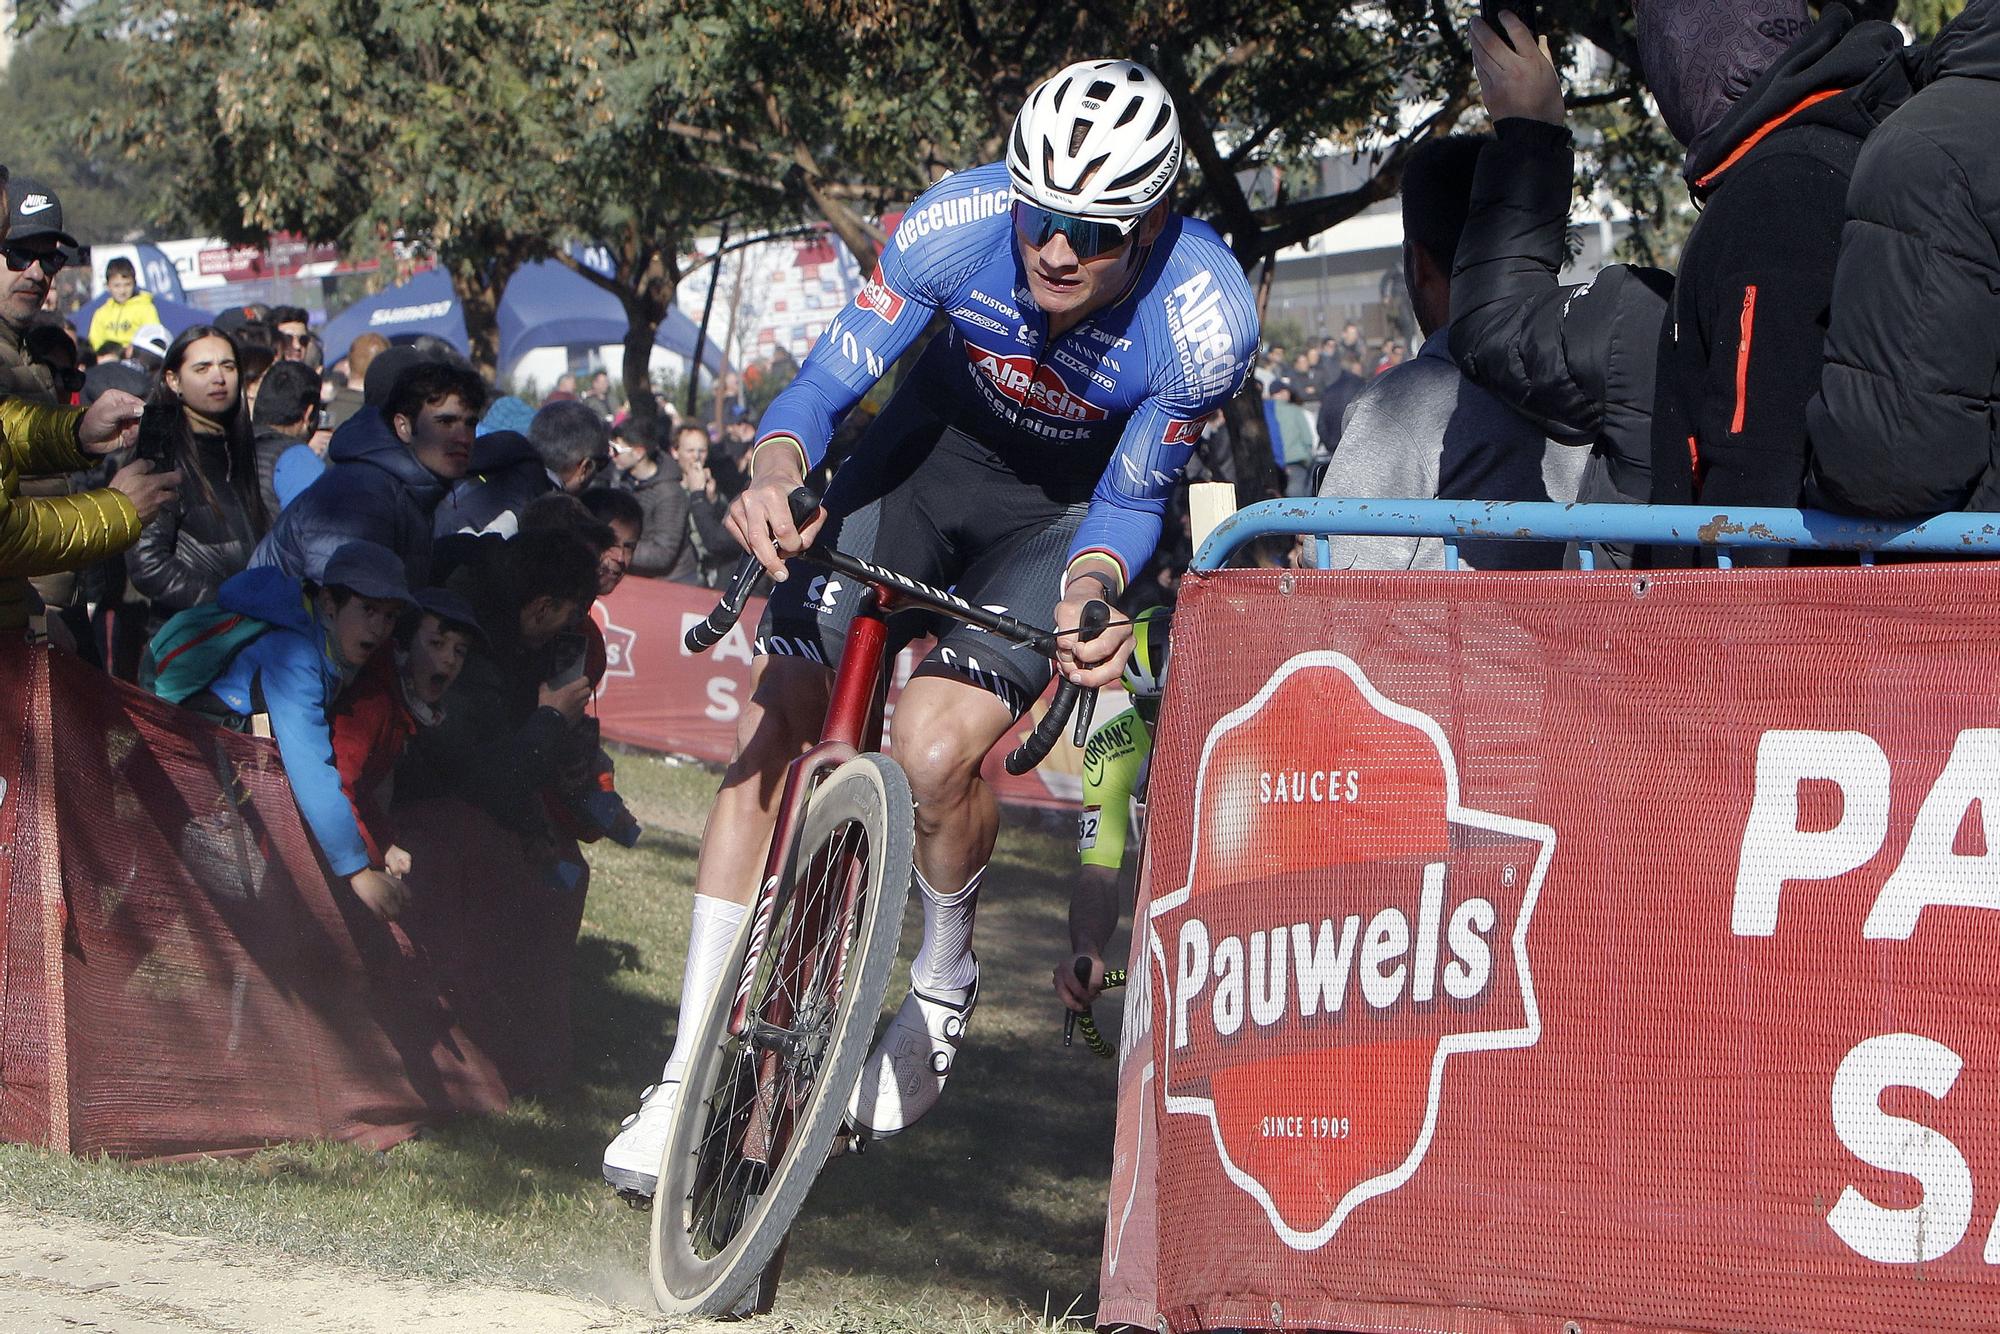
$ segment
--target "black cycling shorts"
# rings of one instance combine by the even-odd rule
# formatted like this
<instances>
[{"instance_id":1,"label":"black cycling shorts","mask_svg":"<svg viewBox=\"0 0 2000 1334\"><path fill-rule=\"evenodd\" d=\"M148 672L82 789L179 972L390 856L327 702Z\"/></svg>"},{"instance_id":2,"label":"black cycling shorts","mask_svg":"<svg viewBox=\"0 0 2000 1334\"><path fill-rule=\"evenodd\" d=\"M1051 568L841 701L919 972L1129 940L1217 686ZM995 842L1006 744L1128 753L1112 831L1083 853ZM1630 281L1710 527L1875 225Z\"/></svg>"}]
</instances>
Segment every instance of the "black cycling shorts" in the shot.
<instances>
[{"instance_id":1,"label":"black cycling shorts","mask_svg":"<svg viewBox=\"0 0 2000 1334\"><path fill-rule=\"evenodd\" d=\"M824 498L829 530L820 537L850 554L947 590L971 602L1046 626L1060 595L1066 559L1105 459L1078 460L1073 444L1030 457L993 448L958 429L925 404L916 384L908 384L865 432L849 461L839 469ZM993 692L1018 716L1046 689L1054 668L1043 654L965 624L918 611L891 617L891 652L924 633L942 636L914 673L961 679ZM798 561L790 578L774 589L759 627L756 652L836 664L864 587L851 578Z\"/></svg>"}]
</instances>

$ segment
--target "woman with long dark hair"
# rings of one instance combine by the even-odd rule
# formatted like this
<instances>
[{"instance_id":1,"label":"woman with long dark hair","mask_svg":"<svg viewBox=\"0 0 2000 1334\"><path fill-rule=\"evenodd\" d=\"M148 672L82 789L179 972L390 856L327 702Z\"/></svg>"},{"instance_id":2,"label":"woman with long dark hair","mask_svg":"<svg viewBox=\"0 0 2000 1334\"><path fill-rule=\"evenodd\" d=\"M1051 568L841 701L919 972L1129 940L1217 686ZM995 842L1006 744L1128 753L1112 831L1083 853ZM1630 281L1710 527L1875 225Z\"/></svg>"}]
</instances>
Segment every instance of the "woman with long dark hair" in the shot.
<instances>
[{"instance_id":1,"label":"woman with long dark hair","mask_svg":"<svg viewBox=\"0 0 2000 1334\"><path fill-rule=\"evenodd\" d=\"M245 567L270 522L260 497L251 414L243 402L237 347L228 335L214 326L200 325L185 330L168 349L160 377L141 422L138 455L182 470L182 493L127 553L127 568L133 590L151 602L154 623L191 606L213 601L222 582Z\"/></svg>"}]
</instances>

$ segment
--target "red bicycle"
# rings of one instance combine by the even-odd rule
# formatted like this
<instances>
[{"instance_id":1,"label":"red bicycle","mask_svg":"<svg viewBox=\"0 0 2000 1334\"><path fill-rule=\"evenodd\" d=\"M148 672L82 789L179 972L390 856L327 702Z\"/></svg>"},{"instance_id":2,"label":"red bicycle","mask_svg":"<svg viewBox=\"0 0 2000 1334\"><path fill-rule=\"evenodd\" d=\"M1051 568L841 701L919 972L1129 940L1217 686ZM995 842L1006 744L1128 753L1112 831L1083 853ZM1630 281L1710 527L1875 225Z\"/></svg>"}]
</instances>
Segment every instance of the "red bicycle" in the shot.
<instances>
[{"instance_id":1,"label":"red bicycle","mask_svg":"<svg viewBox=\"0 0 2000 1334\"><path fill-rule=\"evenodd\" d=\"M887 682L889 614L920 608L955 618L1053 656L1057 635L831 548L813 548L802 558L856 578L868 591L849 629L820 741L789 766L760 886L723 976L738 979L705 1013L657 1174L649 1266L655 1301L668 1314L719 1315L770 1306L788 1230L825 1161L862 1143L844 1122L846 1107L872 1041L898 944L913 866L914 810L908 781L896 762L879 752ZM1025 773L1046 755L1083 699L1079 725L1087 727L1093 697L1065 680L1033 735L1006 760L1010 773ZM742 563L713 613L685 636L691 651L706 651L734 626L763 573L753 556ZM1108 621L1109 607L1093 602L1078 635L1092 638ZM802 489L791 500L801 523L818 508L817 498Z\"/></svg>"}]
</instances>

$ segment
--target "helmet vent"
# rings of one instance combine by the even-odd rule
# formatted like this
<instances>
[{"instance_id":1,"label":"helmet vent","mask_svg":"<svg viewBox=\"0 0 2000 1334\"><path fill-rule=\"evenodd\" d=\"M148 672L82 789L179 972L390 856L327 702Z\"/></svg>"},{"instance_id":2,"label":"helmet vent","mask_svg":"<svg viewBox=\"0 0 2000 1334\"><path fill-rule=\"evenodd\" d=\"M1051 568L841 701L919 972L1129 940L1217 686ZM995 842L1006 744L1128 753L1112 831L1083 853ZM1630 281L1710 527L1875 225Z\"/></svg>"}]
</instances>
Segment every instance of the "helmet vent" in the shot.
<instances>
[{"instance_id":1,"label":"helmet vent","mask_svg":"<svg viewBox=\"0 0 2000 1334\"><path fill-rule=\"evenodd\" d=\"M1068 151L1069 156L1074 157L1081 149L1093 128L1093 122L1080 120L1072 126Z\"/></svg>"},{"instance_id":2,"label":"helmet vent","mask_svg":"<svg viewBox=\"0 0 2000 1334\"><path fill-rule=\"evenodd\" d=\"M1107 101L1114 95L1115 89L1113 84L1108 81L1098 80L1091 84L1086 95L1089 100Z\"/></svg>"}]
</instances>

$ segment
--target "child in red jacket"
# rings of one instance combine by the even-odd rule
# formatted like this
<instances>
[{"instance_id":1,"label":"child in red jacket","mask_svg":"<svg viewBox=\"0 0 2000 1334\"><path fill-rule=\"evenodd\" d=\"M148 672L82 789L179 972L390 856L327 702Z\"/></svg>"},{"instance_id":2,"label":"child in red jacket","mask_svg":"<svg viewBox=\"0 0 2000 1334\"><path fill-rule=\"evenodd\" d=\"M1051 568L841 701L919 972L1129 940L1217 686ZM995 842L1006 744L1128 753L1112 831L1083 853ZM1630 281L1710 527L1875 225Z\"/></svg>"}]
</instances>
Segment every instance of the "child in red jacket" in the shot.
<instances>
[{"instance_id":1,"label":"child in red jacket","mask_svg":"<svg viewBox=\"0 0 2000 1334\"><path fill-rule=\"evenodd\" d=\"M388 816L387 784L408 741L423 726L433 725L443 717L443 699L464 665L470 646L484 636L468 603L450 589L430 588L416 593L417 609L399 630L395 645L377 654L328 710L336 765L370 855L398 877L410 874L410 854L395 844Z\"/></svg>"}]
</instances>

